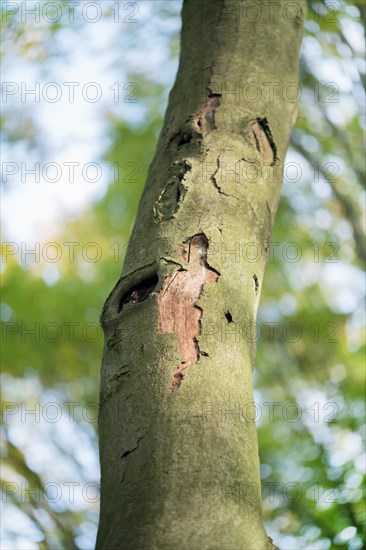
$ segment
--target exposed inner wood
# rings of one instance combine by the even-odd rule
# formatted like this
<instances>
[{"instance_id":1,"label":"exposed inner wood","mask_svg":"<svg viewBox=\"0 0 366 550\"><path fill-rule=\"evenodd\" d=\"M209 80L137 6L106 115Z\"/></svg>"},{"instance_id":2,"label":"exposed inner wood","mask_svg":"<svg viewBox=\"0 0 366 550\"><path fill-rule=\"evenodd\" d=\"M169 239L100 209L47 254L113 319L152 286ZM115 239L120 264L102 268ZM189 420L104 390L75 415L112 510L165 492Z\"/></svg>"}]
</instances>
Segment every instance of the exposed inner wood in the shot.
<instances>
[{"instance_id":1,"label":"exposed inner wood","mask_svg":"<svg viewBox=\"0 0 366 550\"><path fill-rule=\"evenodd\" d=\"M194 119L200 133L204 134L208 133L216 128L215 121L215 111L217 107L219 107L221 100L221 95L217 94L212 94L214 95L209 96L195 116Z\"/></svg>"},{"instance_id":2,"label":"exposed inner wood","mask_svg":"<svg viewBox=\"0 0 366 550\"><path fill-rule=\"evenodd\" d=\"M183 378L182 371L189 366L197 363L201 355L196 337L201 333L201 324L202 310L196 304L203 290L204 284L217 282L219 274L207 264L207 257L208 241L204 234L198 234L181 244L181 259L188 264L188 268L175 271L172 275L166 277L158 298L159 310L158 333L176 333L179 351L184 359L174 370L171 391L176 391L179 387Z\"/></svg>"}]
</instances>

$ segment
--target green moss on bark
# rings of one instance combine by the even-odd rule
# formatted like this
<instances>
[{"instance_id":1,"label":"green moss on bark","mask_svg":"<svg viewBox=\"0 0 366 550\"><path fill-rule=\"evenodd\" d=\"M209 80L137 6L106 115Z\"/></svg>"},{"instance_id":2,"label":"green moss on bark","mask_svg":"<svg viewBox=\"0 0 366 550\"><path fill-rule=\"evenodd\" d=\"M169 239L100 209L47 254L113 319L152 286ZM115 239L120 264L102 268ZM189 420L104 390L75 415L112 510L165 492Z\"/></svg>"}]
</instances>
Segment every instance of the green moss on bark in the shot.
<instances>
[{"instance_id":1,"label":"green moss on bark","mask_svg":"<svg viewBox=\"0 0 366 550\"><path fill-rule=\"evenodd\" d=\"M283 2L272 2L274 23L267 15L251 23L238 8L246 2L216 0L210 3L185 0L183 10L181 61L154 159L151 165L121 276L106 303L102 320L105 336L100 398L101 514L97 545L98 550L150 548L216 550L274 548L262 524L258 450L253 407L252 370L255 358L254 326L270 243L272 223L280 193L283 165L292 125L296 115L296 104L279 95L275 102L264 92L258 101L247 101L240 90L250 82L264 91L268 83L297 83L303 16L283 17ZM159 296L167 276L188 268L181 254L181 245L198 233L205 236L209 244L207 263L220 275L214 284L205 284L196 305L201 309L201 334L196 338L200 353L198 362L186 368L179 390L171 392L173 369L186 359L180 355L177 334L159 334ZM305 1L298 4L305 10ZM145 282L155 280L156 286Z\"/></svg>"}]
</instances>

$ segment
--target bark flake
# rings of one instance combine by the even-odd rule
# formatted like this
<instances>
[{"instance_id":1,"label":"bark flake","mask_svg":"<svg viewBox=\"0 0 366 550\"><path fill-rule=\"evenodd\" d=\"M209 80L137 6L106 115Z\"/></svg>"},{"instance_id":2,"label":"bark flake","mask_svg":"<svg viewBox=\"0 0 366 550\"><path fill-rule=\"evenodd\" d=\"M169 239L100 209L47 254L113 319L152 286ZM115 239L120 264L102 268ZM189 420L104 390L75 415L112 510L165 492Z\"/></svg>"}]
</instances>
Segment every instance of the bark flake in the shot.
<instances>
[{"instance_id":1,"label":"bark flake","mask_svg":"<svg viewBox=\"0 0 366 550\"><path fill-rule=\"evenodd\" d=\"M270 166L274 165L277 159L277 150L270 128L269 124L266 118L257 118L255 122L251 124L251 129L256 147L261 157L263 165Z\"/></svg>"},{"instance_id":2,"label":"bark flake","mask_svg":"<svg viewBox=\"0 0 366 550\"><path fill-rule=\"evenodd\" d=\"M210 93L206 100L202 104L198 111L194 114L189 116L187 120L177 132L173 134L169 141L172 142L177 139L177 147L179 148L194 141L199 144L201 143L200 139L217 128L215 121L215 112L221 102L221 94Z\"/></svg>"},{"instance_id":3,"label":"bark flake","mask_svg":"<svg viewBox=\"0 0 366 550\"><path fill-rule=\"evenodd\" d=\"M221 94L211 94L207 99L202 105L200 109L194 117L194 123L197 127L197 131L203 135L207 134L215 129L216 129L215 118L215 111L219 106L221 102Z\"/></svg>"},{"instance_id":4,"label":"bark flake","mask_svg":"<svg viewBox=\"0 0 366 550\"><path fill-rule=\"evenodd\" d=\"M184 199L187 189L183 182L184 182L187 172L191 171L191 165L186 160L174 163L171 169L171 175L153 208L154 218L155 222L159 223L171 219L179 208Z\"/></svg>"}]
</instances>

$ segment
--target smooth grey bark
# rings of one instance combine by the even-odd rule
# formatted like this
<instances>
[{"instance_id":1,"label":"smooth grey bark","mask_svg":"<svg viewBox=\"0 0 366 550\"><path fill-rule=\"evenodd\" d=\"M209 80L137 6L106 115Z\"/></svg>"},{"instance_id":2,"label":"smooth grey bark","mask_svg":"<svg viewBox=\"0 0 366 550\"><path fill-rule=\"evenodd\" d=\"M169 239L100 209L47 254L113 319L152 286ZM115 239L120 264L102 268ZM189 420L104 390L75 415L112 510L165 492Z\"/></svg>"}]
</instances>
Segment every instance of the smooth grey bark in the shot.
<instances>
[{"instance_id":1,"label":"smooth grey bark","mask_svg":"<svg viewBox=\"0 0 366 550\"><path fill-rule=\"evenodd\" d=\"M154 158L149 171L120 279L107 299L102 316L105 344L101 378L100 405L101 512L97 543L98 550L121 549L225 550L273 548L262 523L259 463L253 404L252 369L255 359L255 319L270 245L271 229L281 187L283 164L297 105L282 92L291 83L297 83L305 3L256 1L263 15L249 22L248 2L217 0L206 2L184 0L180 63ZM257 100L247 98L257 90L262 91ZM277 91L273 97L267 91L275 83Z\"/></svg>"}]
</instances>

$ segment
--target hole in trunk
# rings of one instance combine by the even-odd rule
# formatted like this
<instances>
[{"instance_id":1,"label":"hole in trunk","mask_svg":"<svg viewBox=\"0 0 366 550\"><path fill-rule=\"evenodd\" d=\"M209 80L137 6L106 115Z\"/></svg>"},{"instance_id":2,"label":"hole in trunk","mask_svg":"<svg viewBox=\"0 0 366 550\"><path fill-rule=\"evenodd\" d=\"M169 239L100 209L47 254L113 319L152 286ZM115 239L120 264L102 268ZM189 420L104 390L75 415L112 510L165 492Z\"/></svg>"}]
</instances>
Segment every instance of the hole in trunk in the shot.
<instances>
[{"instance_id":1,"label":"hole in trunk","mask_svg":"<svg viewBox=\"0 0 366 550\"><path fill-rule=\"evenodd\" d=\"M153 292L157 285L159 280L156 273L148 278L142 281L136 285L123 296L119 303L118 309L118 313L120 313L124 305L128 303L139 303L145 301L149 296Z\"/></svg>"},{"instance_id":2,"label":"hole in trunk","mask_svg":"<svg viewBox=\"0 0 366 550\"><path fill-rule=\"evenodd\" d=\"M226 320L227 318L228 323L233 323L233 319L231 314L228 310L225 314Z\"/></svg>"}]
</instances>

